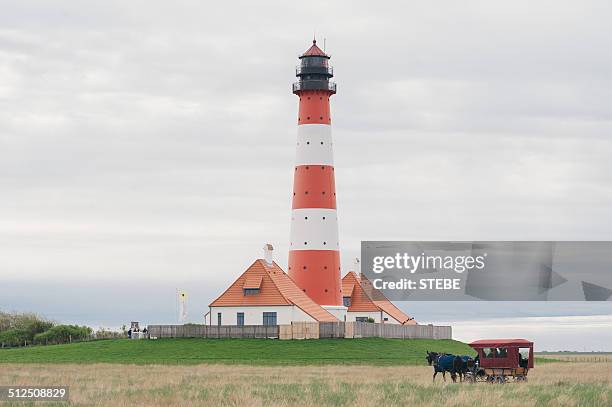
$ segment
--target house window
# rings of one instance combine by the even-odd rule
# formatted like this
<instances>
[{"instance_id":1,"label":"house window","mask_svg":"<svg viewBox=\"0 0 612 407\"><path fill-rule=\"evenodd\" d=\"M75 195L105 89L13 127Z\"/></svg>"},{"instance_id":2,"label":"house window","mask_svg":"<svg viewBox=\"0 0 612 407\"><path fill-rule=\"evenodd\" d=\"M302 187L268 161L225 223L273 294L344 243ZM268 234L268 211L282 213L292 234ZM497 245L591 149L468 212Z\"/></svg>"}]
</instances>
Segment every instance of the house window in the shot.
<instances>
[{"instance_id":1,"label":"house window","mask_svg":"<svg viewBox=\"0 0 612 407\"><path fill-rule=\"evenodd\" d=\"M260 290L259 288L245 288L243 289L245 297L246 296L255 295L259 294Z\"/></svg>"},{"instance_id":2,"label":"house window","mask_svg":"<svg viewBox=\"0 0 612 407\"><path fill-rule=\"evenodd\" d=\"M277 313L275 312L264 312L263 315L263 325L277 325Z\"/></svg>"},{"instance_id":3,"label":"house window","mask_svg":"<svg viewBox=\"0 0 612 407\"><path fill-rule=\"evenodd\" d=\"M350 307L351 305L351 297L347 296L343 297L343 305L346 307Z\"/></svg>"},{"instance_id":4,"label":"house window","mask_svg":"<svg viewBox=\"0 0 612 407\"><path fill-rule=\"evenodd\" d=\"M244 313L242 312L238 312L237 315L237 325L240 326L244 326Z\"/></svg>"},{"instance_id":5,"label":"house window","mask_svg":"<svg viewBox=\"0 0 612 407\"><path fill-rule=\"evenodd\" d=\"M217 314L217 325L220 326L222 325L222 313L220 312L218 313Z\"/></svg>"},{"instance_id":6,"label":"house window","mask_svg":"<svg viewBox=\"0 0 612 407\"><path fill-rule=\"evenodd\" d=\"M367 317L356 317L356 322L368 322L369 318Z\"/></svg>"}]
</instances>

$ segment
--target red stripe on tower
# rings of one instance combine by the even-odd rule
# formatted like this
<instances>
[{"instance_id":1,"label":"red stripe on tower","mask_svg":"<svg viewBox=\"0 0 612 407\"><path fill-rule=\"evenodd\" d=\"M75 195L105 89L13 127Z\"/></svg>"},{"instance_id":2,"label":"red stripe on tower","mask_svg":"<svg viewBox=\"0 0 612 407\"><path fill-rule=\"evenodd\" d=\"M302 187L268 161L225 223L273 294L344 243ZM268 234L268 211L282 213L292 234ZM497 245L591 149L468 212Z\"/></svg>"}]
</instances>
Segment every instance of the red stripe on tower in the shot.
<instances>
[{"instance_id":1,"label":"red stripe on tower","mask_svg":"<svg viewBox=\"0 0 612 407\"><path fill-rule=\"evenodd\" d=\"M330 81L334 71L328 64L330 57L316 45L316 39L311 46L300 58L301 62L296 69L296 75L299 79L293 86L293 93L299 96L298 133L296 148L296 164L294 174L294 180L289 260L289 275L306 294L320 305L337 307L342 305L341 279L333 156L331 131L330 96L336 93L336 84Z\"/></svg>"}]
</instances>

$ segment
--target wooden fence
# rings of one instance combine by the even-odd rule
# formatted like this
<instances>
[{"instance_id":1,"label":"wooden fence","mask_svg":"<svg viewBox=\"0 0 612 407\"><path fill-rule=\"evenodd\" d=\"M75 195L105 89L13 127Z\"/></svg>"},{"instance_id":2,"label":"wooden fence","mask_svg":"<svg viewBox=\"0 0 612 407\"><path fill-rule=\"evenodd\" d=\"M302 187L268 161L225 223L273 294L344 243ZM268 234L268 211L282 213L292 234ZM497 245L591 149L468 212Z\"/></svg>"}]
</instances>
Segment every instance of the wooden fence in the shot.
<instances>
[{"instance_id":1,"label":"wooden fence","mask_svg":"<svg viewBox=\"0 0 612 407\"><path fill-rule=\"evenodd\" d=\"M191 325L148 325L148 332L150 337L165 338L188 337L217 338L279 338L279 325L247 325L243 326Z\"/></svg>"},{"instance_id":2,"label":"wooden fence","mask_svg":"<svg viewBox=\"0 0 612 407\"><path fill-rule=\"evenodd\" d=\"M234 326L200 325L148 325L149 336L160 338L192 337L211 338L278 338L283 340L298 339L343 338L363 338L376 337L406 339L452 339L452 328L448 326L420 325L404 325L358 322L324 322L320 323L302 322L294 322L290 325L273 325L269 326L259 325Z\"/></svg>"},{"instance_id":3,"label":"wooden fence","mask_svg":"<svg viewBox=\"0 0 612 407\"><path fill-rule=\"evenodd\" d=\"M405 339L414 339L418 338L429 339L452 339L452 328L448 326L420 325L404 325L357 322L351 322L351 327L346 330L346 337L358 338L379 337Z\"/></svg>"}]
</instances>

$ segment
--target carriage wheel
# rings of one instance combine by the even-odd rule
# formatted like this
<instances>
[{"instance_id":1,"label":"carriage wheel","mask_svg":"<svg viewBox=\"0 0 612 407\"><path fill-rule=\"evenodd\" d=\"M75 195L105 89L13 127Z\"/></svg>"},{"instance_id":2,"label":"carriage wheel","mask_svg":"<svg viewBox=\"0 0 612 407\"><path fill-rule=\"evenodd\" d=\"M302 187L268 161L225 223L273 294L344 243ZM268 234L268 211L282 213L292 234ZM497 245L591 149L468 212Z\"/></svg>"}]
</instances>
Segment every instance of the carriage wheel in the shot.
<instances>
[{"instance_id":1,"label":"carriage wheel","mask_svg":"<svg viewBox=\"0 0 612 407\"><path fill-rule=\"evenodd\" d=\"M503 376L498 376L497 379L497 383L500 384L505 384L506 382L506 377L502 375Z\"/></svg>"}]
</instances>

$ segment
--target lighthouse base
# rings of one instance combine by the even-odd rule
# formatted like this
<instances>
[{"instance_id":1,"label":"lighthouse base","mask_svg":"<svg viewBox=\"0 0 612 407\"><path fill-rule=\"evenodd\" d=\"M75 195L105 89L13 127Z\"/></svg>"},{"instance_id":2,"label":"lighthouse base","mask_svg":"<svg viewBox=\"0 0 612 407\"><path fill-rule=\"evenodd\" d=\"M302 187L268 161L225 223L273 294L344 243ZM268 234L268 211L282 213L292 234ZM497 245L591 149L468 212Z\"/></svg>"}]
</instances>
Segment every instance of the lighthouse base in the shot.
<instances>
[{"instance_id":1,"label":"lighthouse base","mask_svg":"<svg viewBox=\"0 0 612 407\"><path fill-rule=\"evenodd\" d=\"M332 305L329 306L325 305L320 306L340 320L342 322L346 321L347 312L348 308L344 306L340 306Z\"/></svg>"}]
</instances>

